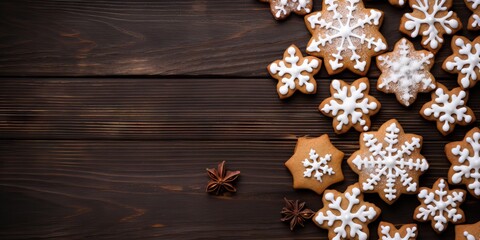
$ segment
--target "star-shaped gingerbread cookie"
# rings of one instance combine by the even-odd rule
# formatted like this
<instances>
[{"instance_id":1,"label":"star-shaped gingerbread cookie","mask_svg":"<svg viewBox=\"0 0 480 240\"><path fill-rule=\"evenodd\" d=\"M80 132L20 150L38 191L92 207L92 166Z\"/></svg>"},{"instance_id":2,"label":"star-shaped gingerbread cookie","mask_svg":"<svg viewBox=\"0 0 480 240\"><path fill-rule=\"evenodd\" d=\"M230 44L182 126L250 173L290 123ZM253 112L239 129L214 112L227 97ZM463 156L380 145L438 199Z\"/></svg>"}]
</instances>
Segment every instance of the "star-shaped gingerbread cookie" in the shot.
<instances>
[{"instance_id":1,"label":"star-shaped gingerbread cookie","mask_svg":"<svg viewBox=\"0 0 480 240\"><path fill-rule=\"evenodd\" d=\"M432 228L438 233L443 232L446 228L449 221L455 224L462 223L465 221L464 211L459 207L464 201L466 196L465 191L460 189L449 190L448 184L444 179L440 178L434 183L432 188L422 187L418 195L418 198L421 203L415 210L414 215L414 219L422 222L431 221Z\"/></svg>"},{"instance_id":2,"label":"star-shaped gingerbread cookie","mask_svg":"<svg viewBox=\"0 0 480 240\"><path fill-rule=\"evenodd\" d=\"M467 29L472 30L480 30L480 0L465 0L465 2L467 6L473 13L471 17L469 19Z\"/></svg>"},{"instance_id":3,"label":"star-shaped gingerbread cookie","mask_svg":"<svg viewBox=\"0 0 480 240\"><path fill-rule=\"evenodd\" d=\"M345 154L332 145L327 134L326 134L316 138L299 137L293 156L285 163L285 165L291 173L293 177L293 187L296 189L310 189L320 194L330 185L338 182L343 181L344 177L341 168L341 162Z\"/></svg>"},{"instance_id":4,"label":"star-shaped gingerbread cookie","mask_svg":"<svg viewBox=\"0 0 480 240\"><path fill-rule=\"evenodd\" d=\"M282 99L290 97L297 89L301 92L307 94L316 94L317 85L313 76L321 69L321 60L311 56L303 57L301 52L295 45L291 45L284 53L283 59L272 62L267 68L268 71L272 77L278 80L277 88L277 92L281 100Z\"/></svg>"},{"instance_id":5,"label":"star-shaped gingerbread cookie","mask_svg":"<svg viewBox=\"0 0 480 240\"><path fill-rule=\"evenodd\" d=\"M388 222L381 221L379 225L378 230L379 239L382 240L413 240L417 239L418 234L417 233L417 225L415 224L408 224L402 225L399 230L392 224Z\"/></svg>"},{"instance_id":6,"label":"star-shaped gingerbread cookie","mask_svg":"<svg viewBox=\"0 0 480 240\"><path fill-rule=\"evenodd\" d=\"M398 101L404 106L408 106L414 102L418 93L422 93L429 92L436 88L436 82L434 76L429 72L434 63L434 56L431 52L424 50L416 51L412 43L405 38L402 38L397 42L393 51L377 56L377 65L382 73L377 82L377 89L385 93L394 93Z\"/></svg>"},{"instance_id":7,"label":"star-shaped gingerbread cookie","mask_svg":"<svg viewBox=\"0 0 480 240\"><path fill-rule=\"evenodd\" d=\"M304 15L310 13L312 9L313 5L313 0L259 0L262 2L266 2L270 3L270 9L273 16L276 20L282 20L286 18L293 12L299 15Z\"/></svg>"},{"instance_id":8,"label":"star-shaped gingerbread cookie","mask_svg":"<svg viewBox=\"0 0 480 240\"><path fill-rule=\"evenodd\" d=\"M452 73L458 73L458 84L463 88L473 88L480 78L480 37L478 37L473 41L461 36L454 36L452 40L451 46L454 53L446 59L443 64L442 68L446 71Z\"/></svg>"},{"instance_id":9,"label":"star-shaped gingerbread cookie","mask_svg":"<svg viewBox=\"0 0 480 240\"><path fill-rule=\"evenodd\" d=\"M341 72L346 69L348 69L357 74L365 76L370 66L371 58L383 52L387 49L387 42L379 31L383 18L383 12L375 9L369 9L365 8L362 0L344 0L340 1L330 0L323 2L322 10L310 14L305 17L305 23L312 36L307 46L307 53L316 56L323 58L327 72L331 75Z\"/></svg>"},{"instance_id":10,"label":"star-shaped gingerbread cookie","mask_svg":"<svg viewBox=\"0 0 480 240\"><path fill-rule=\"evenodd\" d=\"M455 240L479 240L480 238L480 221L476 222L478 223L473 224L469 224L459 225L455 226Z\"/></svg>"}]
</instances>

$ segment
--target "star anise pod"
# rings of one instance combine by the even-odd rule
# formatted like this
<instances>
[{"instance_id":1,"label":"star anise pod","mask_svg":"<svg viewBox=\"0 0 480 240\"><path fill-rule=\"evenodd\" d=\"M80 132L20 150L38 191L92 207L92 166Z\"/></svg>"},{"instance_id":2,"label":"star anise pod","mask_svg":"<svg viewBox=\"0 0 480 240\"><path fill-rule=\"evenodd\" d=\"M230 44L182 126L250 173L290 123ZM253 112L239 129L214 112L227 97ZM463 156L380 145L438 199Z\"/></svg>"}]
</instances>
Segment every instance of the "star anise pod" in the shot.
<instances>
[{"instance_id":1,"label":"star anise pod","mask_svg":"<svg viewBox=\"0 0 480 240\"><path fill-rule=\"evenodd\" d=\"M212 168L211 169L207 168L207 173L211 180L207 183L206 192L213 193L217 195L224 191L232 192L236 192L236 188L233 186L232 182L238 178L240 171L226 171L225 166L225 161L223 161L218 165L218 169Z\"/></svg>"},{"instance_id":2,"label":"star anise pod","mask_svg":"<svg viewBox=\"0 0 480 240\"><path fill-rule=\"evenodd\" d=\"M304 221L308 220L308 219L312 218L315 213L315 212L310 209L306 208L305 207L306 202L299 202L299 200L289 200L285 197L284 200L286 204L283 208L281 212L282 216L283 216L280 220L284 222L289 221L290 221L290 230L293 231L293 230L297 224L301 225L303 228L304 224L303 226Z\"/></svg>"}]
</instances>

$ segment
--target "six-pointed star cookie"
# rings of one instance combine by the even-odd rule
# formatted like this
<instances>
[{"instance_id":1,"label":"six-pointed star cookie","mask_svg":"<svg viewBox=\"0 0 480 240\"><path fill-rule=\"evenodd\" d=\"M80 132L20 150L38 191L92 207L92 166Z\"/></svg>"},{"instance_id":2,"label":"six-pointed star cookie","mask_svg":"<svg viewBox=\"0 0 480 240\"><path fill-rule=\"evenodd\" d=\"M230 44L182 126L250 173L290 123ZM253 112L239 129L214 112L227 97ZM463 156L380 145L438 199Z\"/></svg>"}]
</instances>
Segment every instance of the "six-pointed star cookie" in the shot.
<instances>
[{"instance_id":1,"label":"six-pointed star cookie","mask_svg":"<svg viewBox=\"0 0 480 240\"><path fill-rule=\"evenodd\" d=\"M432 91L436 86L436 82L434 76L429 72L434 63L434 56L431 52L424 50L416 51L412 43L405 38L403 38L397 42L393 51L377 56L377 65L382 73L377 82L377 89L386 93L394 93L398 101L404 106L408 106L414 102L418 93L423 93Z\"/></svg>"},{"instance_id":2,"label":"six-pointed star cookie","mask_svg":"<svg viewBox=\"0 0 480 240\"><path fill-rule=\"evenodd\" d=\"M455 226L455 240L479 240L480 238L480 221L476 222L478 223L473 224L469 224L459 225Z\"/></svg>"},{"instance_id":3,"label":"six-pointed star cookie","mask_svg":"<svg viewBox=\"0 0 480 240\"><path fill-rule=\"evenodd\" d=\"M381 106L380 102L375 98L369 95L369 82L367 78L362 78L355 81L350 85L341 80L332 80L330 91L332 96L326 99L320 104L319 109L325 116L333 117L333 125L334 131L338 134L346 133L352 126L359 132L367 131L370 127L370 116L375 115L380 110Z\"/></svg>"},{"instance_id":4,"label":"six-pointed star cookie","mask_svg":"<svg viewBox=\"0 0 480 240\"><path fill-rule=\"evenodd\" d=\"M452 132L456 124L464 126L474 122L476 118L471 108L467 107L468 95L468 91L463 90L459 87L455 88L450 91L443 85L437 82L437 88L431 95L432 100L423 105L422 109L420 111L420 115L430 121L437 121L437 129L445 136Z\"/></svg>"},{"instance_id":5,"label":"six-pointed star cookie","mask_svg":"<svg viewBox=\"0 0 480 240\"><path fill-rule=\"evenodd\" d=\"M451 45L453 52L453 54L446 59L443 64L442 68L446 71L452 73L458 73L458 83L461 87L465 88L472 88L477 82L480 78L480 37L478 37L472 42L468 39L464 37L460 36L454 36Z\"/></svg>"},{"instance_id":6,"label":"six-pointed star cookie","mask_svg":"<svg viewBox=\"0 0 480 240\"><path fill-rule=\"evenodd\" d=\"M324 207L317 212L312 219L317 226L328 230L328 238L337 240L344 239L360 239L364 240L368 239L369 232L368 228L368 224L376 219L380 214L382 210L373 204L363 200L363 196L358 183L349 186L345 192L341 193L335 190L326 190L323 196L323 205Z\"/></svg>"},{"instance_id":7,"label":"six-pointed star cookie","mask_svg":"<svg viewBox=\"0 0 480 240\"><path fill-rule=\"evenodd\" d=\"M299 15L304 15L310 13L312 9L313 5L313 0L259 0L262 2L269 2L270 4L270 9L272 14L276 20L281 20L286 18L293 12Z\"/></svg>"},{"instance_id":8,"label":"six-pointed star cookie","mask_svg":"<svg viewBox=\"0 0 480 240\"><path fill-rule=\"evenodd\" d=\"M332 75L340 72L347 68L353 72L362 76L366 75L371 62L370 58L379 54L387 49L387 42L379 31L383 18L383 12L375 9L366 9L361 0L324 0L322 10L305 16L305 23L312 36L307 46L307 53L323 58L327 72Z\"/></svg>"},{"instance_id":9,"label":"six-pointed star cookie","mask_svg":"<svg viewBox=\"0 0 480 240\"><path fill-rule=\"evenodd\" d=\"M413 12L404 14L401 20L400 31L414 38L420 34L422 37L421 45L436 54L443 44L443 34L453 34L462 28L462 24L460 20L454 12L448 10L451 8L453 0L409 0L410 7L413 9Z\"/></svg>"},{"instance_id":10,"label":"six-pointed star cookie","mask_svg":"<svg viewBox=\"0 0 480 240\"><path fill-rule=\"evenodd\" d=\"M414 134L406 134L397 120L391 119L382 125L377 132L368 132L360 134L360 149L351 155L347 162L354 172L359 175L359 183L361 184L363 192L377 192L383 200L389 204L395 202L402 193L413 194L418 192L418 184L419 176L429 168L427 160L420 153L422 145L422 137Z\"/></svg>"},{"instance_id":11,"label":"six-pointed star cookie","mask_svg":"<svg viewBox=\"0 0 480 240\"><path fill-rule=\"evenodd\" d=\"M381 221L379 225L378 230L379 240L413 240L417 239L417 225L415 224L408 224L402 225L399 230L392 224L388 222Z\"/></svg>"},{"instance_id":12,"label":"six-pointed star cookie","mask_svg":"<svg viewBox=\"0 0 480 240\"><path fill-rule=\"evenodd\" d=\"M282 60L277 60L270 64L267 68L272 77L278 80L277 88L277 92L281 100L282 99L290 97L297 89L303 93L308 94L312 94L316 93L317 85L313 76L321 69L321 60L315 57L310 56L306 57L303 57L301 52L295 45L291 45L285 52Z\"/></svg>"},{"instance_id":13,"label":"six-pointed star cookie","mask_svg":"<svg viewBox=\"0 0 480 240\"><path fill-rule=\"evenodd\" d=\"M460 189L449 190L448 184L444 179L440 178L434 183L432 188L421 187L418 198L421 203L415 210L413 218L419 221L425 222L430 220L433 228L438 234L445 230L449 222L456 224L465 222L464 212L459 208L465 199L465 191Z\"/></svg>"},{"instance_id":14,"label":"six-pointed star cookie","mask_svg":"<svg viewBox=\"0 0 480 240\"><path fill-rule=\"evenodd\" d=\"M467 28L470 30L480 30L480 0L465 0L465 2L467 6L473 13L471 17L469 19Z\"/></svg>"},{"instance_id":15,"label":"six-pointed star cookie","mask_svg":"<svg viewBox=\"0 0 480 240\"><path fill-rule=\"evenodd\" d=\"M325 134L317 138L313 138L301 137L299 138L293 155L285 164L293 176L293 187L296 189L310 189L320 194L330 185L338 182L343 181L344 177L341 168L341 163L344 156L344 153L335 148L330 141L328 135Z\"/></svg>"},{"instance_id":16,"label":"six-pointed star cookie","mask_svg":"<svg viewBox=\"0 0 480 240\"><path fill-rule=\"evenodd\" d=\"M467 188L471 194L477 198L480 198L480 129L477 127L468 132L462 141L452 142L445 146L445 152L448 159L452 165L449 170L448 175L449 183L457 184L461 183L467 185Z\"/></svg>"}]
</instances>

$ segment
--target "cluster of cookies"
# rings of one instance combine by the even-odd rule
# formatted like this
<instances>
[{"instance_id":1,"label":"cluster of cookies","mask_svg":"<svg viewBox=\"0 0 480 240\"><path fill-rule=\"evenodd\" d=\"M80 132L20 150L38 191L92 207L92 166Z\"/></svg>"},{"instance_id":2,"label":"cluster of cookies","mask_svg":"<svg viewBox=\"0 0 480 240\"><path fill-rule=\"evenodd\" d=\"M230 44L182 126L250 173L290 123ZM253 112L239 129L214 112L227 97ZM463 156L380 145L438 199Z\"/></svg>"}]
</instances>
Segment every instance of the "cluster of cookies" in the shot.
<instances>
[{"instance_id":1,"label":"cluster of cookies","mask_svg":"<svg viewBox=\"0 0 480 240\"><path fill-rule=\"evenodd\" d=\"M450 90L436 81L430 70L434 63L434 56L442 46L444 34L452 35L462 28L462 24L454 12L450 10L453 0L408 0L413 12L404 14L401 20L400 31L413 38L422 36L421 44L427 50L416 50L411 42L405 38L399 39L392 52L387 52L387 42L379 31L384 15L380 10L366 8L361 0L323 0L322 11L312 12L312 0L262 0L270 3L272 13L276 19L285 19L292 11L305 16L305 25L312 35L305 51L311 56L304 57L299 49L293 44L287 48L282 59L271 63L267 68L272 77L278 80L277 93L281 99L291 97L296 90L306 94L316 94L317 86L314 76L320 69L323 62L329 75L340 73L346 69L364 77L370 67L372 57L376 57L376 63L381 73L376 85L379 91L395 94L399 103L407 107L414 102L418 93L432 92L432 100L423 106L419 114L429 121L436 121L438 130L444 135L451 133L456 124L465 125L475 123L475 114L466 104L468 100L468 89L474 87L480 77L480 36L473 41L461 36L454 36L451 45L453 54L445 60L442 67L447 72L458 74L458 87ZM380 111L381 103L369 94L369 79L361 78L350 84L336 79L331 81L330 89L331 95L319 105L320 113L333 118L333 129L338 134L344 134L352 127L361 133L359 141L360 149L352 154L346 162L359 177L358 182L352 185L343 193L325 189L332 184L344 180L341 165L344 154L331 143L327 134L316 138L299 138L293 155L285 164L293 176L293 187L310 189L323 196L324 207L315 213L312 219L319 227L329 229L329 239L368 239L367 224L375 220L381 212L380 208L363 200L363 193L378 193L386 203L392 204L403 194L416 194L421 204L416 208L413 218L419 221L431 221L433 229L438 233L445 230L449 222L456 224L465 222L465 216L460 207L466 196L466 191L457 189L450 190L446 180L439 178L431 188L419 187L419 176L429 169L428 161L421 155L422 136L405 133L397 120L393 119L386 122L376 131L369 131L371 124L370 117ZM453 184L466 184L470 194L480 199L480 129L476 127L469 131L462 141L449 143L445 147L446 156L452 164L448 174L448 183ZM418 234L415 224L406 225L399 229L383 221L378 230L381 239L415 239ZM456 228L457 239L480 239L480 222L475 225L461 225ZM468 29L480 30L480 0L464 0L474 13L470 19ZM407 4L407 0L391 0L391 4L400 7Z\"/></svg>"}]
</instances>

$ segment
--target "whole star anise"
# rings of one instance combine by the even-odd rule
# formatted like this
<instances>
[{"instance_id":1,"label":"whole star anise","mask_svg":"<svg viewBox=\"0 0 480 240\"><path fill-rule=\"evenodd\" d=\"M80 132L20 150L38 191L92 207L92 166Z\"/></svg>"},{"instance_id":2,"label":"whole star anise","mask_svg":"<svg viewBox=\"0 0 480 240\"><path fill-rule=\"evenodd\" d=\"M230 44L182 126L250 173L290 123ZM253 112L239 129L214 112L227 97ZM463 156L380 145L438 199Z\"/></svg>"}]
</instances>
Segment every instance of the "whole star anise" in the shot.
<instances>
[{"instance_id":1,"label":"whole star anise","mask_svg":"<svg viewBox=\"0 0 480 240\"><path fill-rule=\"evenodd\" d=\"M315 212L307 208L305 208L305 202L299 202L299 200L288 200L287 198L283 198L286 204L283 208L281 212L282 216L283 216L280 220L284 222L289 221L290 221L290 230L293 231L293 230L297 224L301 225L303 228L304 224L303 226L304 221L308 220L308 219L312 218L315 213Z\"/></svg>"},{"instance_id":2,"label":"whole star anise","mask_svg":"<svg viewBox=\"0 0 480 240\"><path fill-rule=\"evenodd\" d=\"M226 171L225 166L225 161L223 161L218 165L218 169L212 168L211 169L207 168L207 173L211 180L207 183L206 192L213 193L217 195L225 191L232 192L236 192L236 188L233 186L232 182L236 180L240 174L240 171Z\"/></svg>"}]
</instances>

